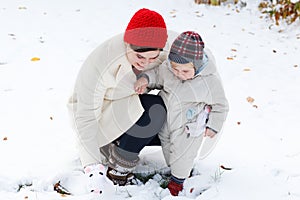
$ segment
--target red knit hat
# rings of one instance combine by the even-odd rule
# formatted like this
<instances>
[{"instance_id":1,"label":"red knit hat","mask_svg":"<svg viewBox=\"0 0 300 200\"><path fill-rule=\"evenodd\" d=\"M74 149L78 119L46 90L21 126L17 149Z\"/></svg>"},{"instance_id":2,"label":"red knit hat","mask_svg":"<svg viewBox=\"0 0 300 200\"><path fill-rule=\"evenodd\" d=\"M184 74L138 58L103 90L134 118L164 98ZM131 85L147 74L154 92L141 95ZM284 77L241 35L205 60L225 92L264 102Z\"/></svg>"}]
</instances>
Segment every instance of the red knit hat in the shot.
<instances>
[{"instance_id":1,"label":"red knit hat","mask_svg":"<svg viewBox=\"0 0 300 200\"><path fill-rule=\"evenodd\" d=\"M158 13L148 9L144 8L139 10L134 14L129 23L126 29L124 36L124 41L130 44L141 47L163 48L167 40L167 32L166 25L162 16Z\"/></svg>"}]
</instances>

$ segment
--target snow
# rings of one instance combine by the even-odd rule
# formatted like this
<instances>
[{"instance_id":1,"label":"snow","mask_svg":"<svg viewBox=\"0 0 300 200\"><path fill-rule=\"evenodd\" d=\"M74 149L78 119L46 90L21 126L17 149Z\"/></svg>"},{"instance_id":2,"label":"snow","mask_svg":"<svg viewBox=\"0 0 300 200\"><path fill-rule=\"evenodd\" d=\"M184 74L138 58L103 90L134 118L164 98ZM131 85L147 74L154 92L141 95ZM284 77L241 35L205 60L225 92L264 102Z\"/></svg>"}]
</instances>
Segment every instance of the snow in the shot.
<instances>
[{"instance_id":1,"label":"snow","mask_svg":"<svg viewBox=\"0 0 300 200\"><path fill-rule=\"evenodd\" d=\"M194 4L194 0L160 1L128 1L120 0L113 3L93 0L86 1L56 0L49 1L25 0L2 0L0 7L0 111L0 156L1 160L0 173L0 199L73 199L128 199L186 199L209 200L237 199L250 200L257 199L290 200L300 199L300 148L299 144L300 92L300 38L299 19L291 27L284 24L277 26L257 10L258 1L247 1L247 6L242 8L232 5L226 5L218 7ZM154 9L164 16L168 28L179 32L189 30L198 31L215 56L230 105L230 111L220 140L214 151L207 158L195 162L197 175L185 182L185 195L173 198L167 190L161 189L156 180L151 180L144 185L108 188L103 194L98 196L86 192L84 188L84 177L81 170L75 143L76 137L71 127L66 105L67 100L71 93L77 73L83 61L94 48L109 37L123 31L133 13L143 7ZM160 147L145 149L141 156L142 163L136 170L162 170L165 166ZM60 180L74 195L64 196L54 191L52 185ZM233 170L220 169L220 164ZM208 190L199 195L200 191L209 187ZM254 102L246 101L249 96ZM31 61L35 57L41 60Z\"/></svg>"}]
</instances>

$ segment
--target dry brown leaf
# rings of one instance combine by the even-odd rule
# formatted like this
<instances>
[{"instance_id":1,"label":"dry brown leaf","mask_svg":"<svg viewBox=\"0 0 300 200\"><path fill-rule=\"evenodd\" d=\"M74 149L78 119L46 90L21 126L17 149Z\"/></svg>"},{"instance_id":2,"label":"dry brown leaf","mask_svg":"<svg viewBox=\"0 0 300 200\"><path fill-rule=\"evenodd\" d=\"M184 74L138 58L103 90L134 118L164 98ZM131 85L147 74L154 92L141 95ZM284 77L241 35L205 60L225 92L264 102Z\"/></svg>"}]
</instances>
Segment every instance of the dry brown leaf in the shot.
<instances>
[{"instance_id":1,"label":"dry brown leaf","mask_svg":"<svg viewBox=\"0 0 300 200\"><path fill-rule=\"evenodd\" d=\"M250 97L247 97L247 101L250 103L253 103L254 102L254 98Z\"/></svg>"},{"instance_id":2,"label":"dry brown leaf","mask_svg":"<svg viewBox=\"0 0 300 200\"><path fill-rule=\"evenodd\" d=\"M53 120L53 118L54 117L50 116L50 120Z\"/></svg>"},{"instance_id":3,"label":"dry brown leaf","mask_svg":"<svg viewBox=\"0 0 300 200\"><path fill-rule=\"evenodd\" d=\"M233 57L227 57L227 60L233 60Z\"/></svg>"},{"instance_id":4,"label":"dry brown leaf","mask_svg":"<svg viewBox=\"0 0 300 200\"><path fill-rule=\"evenodd\" d=\"M246 71L247 72L252 70L249 68L244 68L243 72L244 71Z\"/></svg>"},{"instance_id":5,"label":"dry brown leaf","mask_svg":"<svg viewBox=\"0 0 300 200\"><path fill-rule=\"evenodd\" d=\"M258 106L257 105L253 105L254 108L258 108Z\"/></svg>"},{"instance_id":6,"label":"dry brown leaf","mask_svg":"<svg viewBox=\"0 0 300 200\"><path fill-rule=\"evenodd\" d=\"M4 136L3 141L7 141L8 139L9 138L5 137Z\"/></svg>"},{"instance_id":7,"label":"dry brown leaf","mask_svg":"<svg viewBox=\"0 0 300 200\"><path fill-rule=\"evenodd\" d=\"M225 170L232 170L232 168L226 167L222 165L219 167Z\"/></svg>"},{"instance_id":8,"label":"dry brown leaf","mask_svg":"<svg viewBox=\"0 0 300 200\"><path fill-rule=\"evenodd\" d=\"M59 183L61 182L59 180L58 182L54 184L54 190L60 194L63 195L71 195L71 193Z\"/></svg>"},{"instance_id":9,"label":"dry brown leaf","mask_svg":"<svg viewBox=\"0 0 300 200\"><path fill-rule=\"evenodd\" d=\"M237 125L240 125L241 123L242 122L237 122Z\"/></svg>"},{"instance_id":10,"label":"dry brown leaf","mask_svg":"<svg viewBox=\"0 0 300 200\"><path fill-rule=\"evenodd\" d=\"M299 66L297 64L293 66L295 67L295 68Z\"/></svg>"},{"instance_id":11,"label":"dry brown leaf","mask_svg":"<svg viewBox=\"0 0 300 200\"><path fill-rule=\"evenodd\" d=\"M236 52L237 50L233 48L230 50Z\"/></svg>"},{"instance_id":12,"label":"dry brown leaf","mask_svg":"<svg viewBox=\"0 0 300 200\"><path fill-rule=\"evenodd\" d=\"M170 14L175 14L177 11L173 9L174 10L170 11Z\"/></svg>"}]
</instances>

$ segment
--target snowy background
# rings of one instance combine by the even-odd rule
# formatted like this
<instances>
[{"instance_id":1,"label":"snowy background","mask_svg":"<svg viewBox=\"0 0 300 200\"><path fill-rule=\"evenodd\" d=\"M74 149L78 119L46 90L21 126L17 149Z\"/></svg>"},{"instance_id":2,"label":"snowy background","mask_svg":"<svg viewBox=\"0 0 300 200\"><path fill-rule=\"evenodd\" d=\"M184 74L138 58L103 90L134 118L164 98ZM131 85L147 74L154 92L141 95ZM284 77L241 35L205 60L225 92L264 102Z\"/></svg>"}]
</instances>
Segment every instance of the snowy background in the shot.
<instances>
[{"instance_id":1,"label":"snowy background","mask_svg":"<svg viewBox=\"0 0 300 200\"><path fill-rule=\"evenodd\" d=\"M299 143L300 117L300 24L299 20L291 26L281 25L276 27L273 22L260 13L257 8L258 1L247 1L247 7L231 5L217 7L195 4L193 0L152 0L119 0L115 1L79 0L1 0L0 7L0 192L0 199L77 199L150 199L179 199L252 200L256 199L289 200L300 199L300 147ZM123 32L134 12L143 7L155 10L163 15L168 28L179 32L190 30L198 31L207 45L214 53L230 105L230 111L221 139L213 152L205 159L195 163L198 174L185 182L185 190L180 197L171 197L167 190L160 188L155 180L150 180L146 185L109 188L100 196L89 194L85 190L75 145L75 135L71 127L66 106L67 100L71 93L78 70L88 54L102 42L115 34ZM160 148L144 150L142 157L143 163L158 169L164 166ZM58 180L74 194L66 197L54 191L53 186ZM211 187L199 197L197 191ZM221 165L233 170L224 170Z\"/></svg>"}]
</instances>

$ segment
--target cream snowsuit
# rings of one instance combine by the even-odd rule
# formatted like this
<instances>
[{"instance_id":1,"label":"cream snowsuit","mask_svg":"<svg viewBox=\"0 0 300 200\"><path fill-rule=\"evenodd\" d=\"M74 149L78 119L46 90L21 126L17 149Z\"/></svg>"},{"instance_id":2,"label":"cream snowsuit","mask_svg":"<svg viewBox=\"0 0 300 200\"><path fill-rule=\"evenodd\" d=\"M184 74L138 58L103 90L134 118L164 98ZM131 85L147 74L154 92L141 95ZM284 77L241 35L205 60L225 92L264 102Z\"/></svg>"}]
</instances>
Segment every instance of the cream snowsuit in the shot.
<instances>
[{"instance_id":1,"label":"cream snowsuit","mask_svg":"<svg viewBox=\"0 0 300 200\"><path fill-rule=\"evenodd\" d=\"M206 125L219 133L226 118L228 110L228 104L220 78L217 72L214 58L209 50L206 47L205 52L205 57L202 71L196 75L193 79L185 81L180 80L172 73L169 61L167 60L160 66L154 69L145 72L149 78L149 88L162 89L159 93L163 100L167 108L167 121L159 134L162 145L163 152L167 163L171 168L171 173L178 178L187 178L189 175L201 144L203 138L203 134L196 137L192 137L186 133L185 128L188 123L196 123L197 116L204 110L205 105L211 105L211 111ZM212 139L208 139L209 144L205 146L207 152L213 147L219 136L218 134Z\"/></svg>"}]
</instances>

